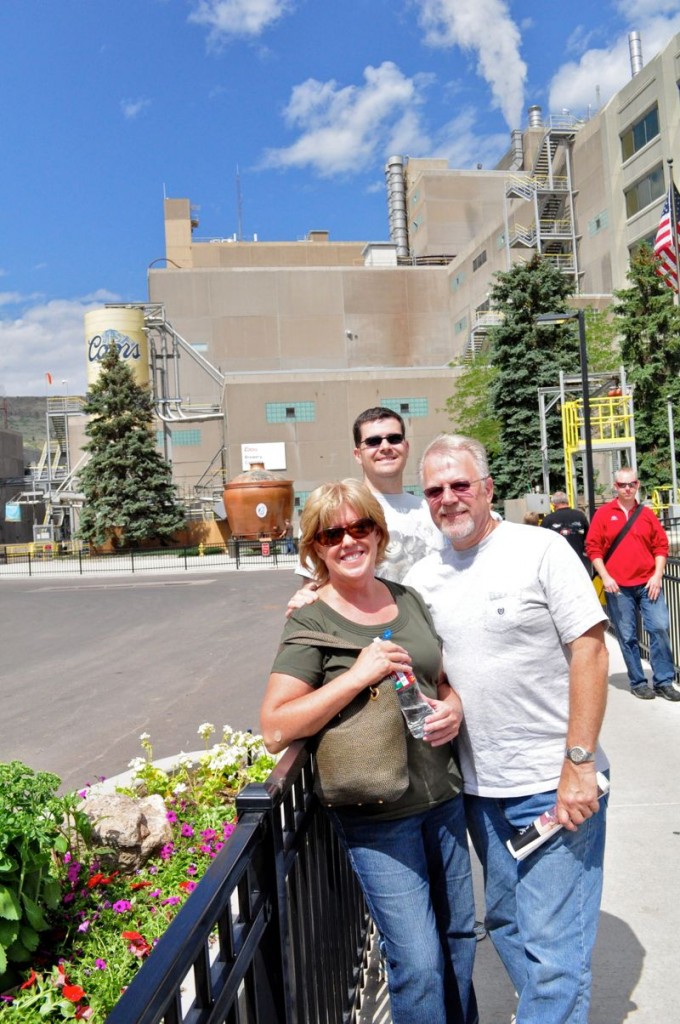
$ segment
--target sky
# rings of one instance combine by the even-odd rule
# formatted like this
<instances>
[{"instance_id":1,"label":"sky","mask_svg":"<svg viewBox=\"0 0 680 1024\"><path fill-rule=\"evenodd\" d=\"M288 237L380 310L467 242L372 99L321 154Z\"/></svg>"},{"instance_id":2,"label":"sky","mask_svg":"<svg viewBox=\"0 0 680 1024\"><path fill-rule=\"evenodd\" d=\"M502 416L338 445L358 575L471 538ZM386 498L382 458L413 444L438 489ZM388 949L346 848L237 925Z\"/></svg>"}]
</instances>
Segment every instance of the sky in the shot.
<instances>
[{"instance_id":1,"label":"sky","mask_svg":"<svg viewBox=\"0 0 680 1024\"><path fill-rule=\"evenodd\" d=\"M539 104L545 116L565 110L585 118L597 110L630 78L628 32L639 31L646 63L680 30L680 0L447 0L0 0L0 176L3 198L0 210L0 396L83 394L85 389L84 312L111 302L146 302L148 266L164 256L163 198L189 198L200 220L194 239L234 236L265 241L303 239L310 230L328 230L333 240L379 241L389 238L383 164L390 155L447 158L451 167L492 167L509 146L511 129L526 127L528 105Z\"/></svg>"}]
</instances>

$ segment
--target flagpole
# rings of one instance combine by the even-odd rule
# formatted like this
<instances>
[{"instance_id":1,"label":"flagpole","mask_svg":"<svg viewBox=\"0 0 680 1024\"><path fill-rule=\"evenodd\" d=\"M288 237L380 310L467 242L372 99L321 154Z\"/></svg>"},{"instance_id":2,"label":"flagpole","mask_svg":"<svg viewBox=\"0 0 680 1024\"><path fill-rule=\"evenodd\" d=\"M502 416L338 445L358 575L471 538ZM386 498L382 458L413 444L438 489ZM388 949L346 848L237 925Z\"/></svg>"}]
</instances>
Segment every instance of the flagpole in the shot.
<instances>
[{"instance_id":1,"label":"flagpole","mask_svg":"<svg viewBox=\"0 0 680 1024\"><path fill-rule=\"evenodd\" d=\"M677 278L677 286L674 291L674 303L677 307L680 301L680 254L678 242L678 222L675 198L676 194L673 172L673 157L667 159L669 170L669 212L671 220L671 226L673 246L673 250L675 258Z\"/></svg>"}]
</instances>

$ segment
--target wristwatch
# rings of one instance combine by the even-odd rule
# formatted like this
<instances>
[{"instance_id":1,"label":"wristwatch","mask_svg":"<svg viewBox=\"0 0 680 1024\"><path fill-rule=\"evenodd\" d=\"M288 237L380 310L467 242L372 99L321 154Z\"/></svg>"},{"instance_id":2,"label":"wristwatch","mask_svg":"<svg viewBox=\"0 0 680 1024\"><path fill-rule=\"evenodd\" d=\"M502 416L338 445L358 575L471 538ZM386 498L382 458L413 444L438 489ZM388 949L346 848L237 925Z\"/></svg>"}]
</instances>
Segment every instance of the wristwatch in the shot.
<instances>
[{"instance_id":1,"label":"wristwatch","mask_svg":"<svg viewBox=\"0 0 680 1024\"><path fill-rule=\"evenodd\" d=\"M565 758L576 764L581 764L594 761L595 757L594 752L589 751L583 747L577 745L566 749Z\"/></svg>"}]
</instances>

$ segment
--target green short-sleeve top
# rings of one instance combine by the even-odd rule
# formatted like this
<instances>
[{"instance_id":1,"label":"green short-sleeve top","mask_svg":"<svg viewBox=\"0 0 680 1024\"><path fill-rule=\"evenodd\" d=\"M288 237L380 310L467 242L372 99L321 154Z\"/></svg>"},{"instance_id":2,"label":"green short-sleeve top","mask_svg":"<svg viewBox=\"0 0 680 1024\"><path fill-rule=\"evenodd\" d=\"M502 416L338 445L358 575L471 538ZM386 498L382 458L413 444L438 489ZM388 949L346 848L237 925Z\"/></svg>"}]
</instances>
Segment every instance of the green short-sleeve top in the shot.
<instances>
[{"instance_id":1,"label":"green short-sleeve top","mask_svg":"<svg viewBox=\"0 0 680 1024\"><path fill-rule=\"evenodd\" d=\"M272 671L292 676L316 688L344 673L351 667L356 657L354 651L284 643L286 636L303 629L329 633L364 648L377 636L390 629L392 640L405 648L410 654L415 673L425 694L431 697L437 697L436 687L441 667L441 645L427 608L418 594L410 588L394 582L383 580L383 584L388 587L397 606L397 615L392 621L379 625L363 625L346 618L320 599L292 614L286 624ZM409 786L403 795L393 803L340 809L341 816L366 819L394 819L421 812L457 795L461 788L461 779L450 744L435 749L424 741L415 739L407 732Z\"/></svg>"}]
</instances>

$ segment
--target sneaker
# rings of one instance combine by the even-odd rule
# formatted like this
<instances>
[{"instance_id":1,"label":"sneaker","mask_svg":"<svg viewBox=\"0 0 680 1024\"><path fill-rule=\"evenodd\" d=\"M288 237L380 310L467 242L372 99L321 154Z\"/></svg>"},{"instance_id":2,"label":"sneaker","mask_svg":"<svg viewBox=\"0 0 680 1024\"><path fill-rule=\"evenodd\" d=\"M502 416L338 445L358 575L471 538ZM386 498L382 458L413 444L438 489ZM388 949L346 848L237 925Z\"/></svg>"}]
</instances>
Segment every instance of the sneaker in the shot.
<instances>
[{"instance_id":1,"label":"sneaker","mask_svg":"<svg viewBox=\"0 0 680 1024\"><path fill-rule=\"evenodd\" d=\"M633 696L643 700L649 700L654 699L656 693L646 685L639 685L641 686L631 687L631 692ZM657 687L656 692L661 692ZM680 699L680 694L677 695ZM674 699L673 697L668 699Z\"/></svg>"},{"instance_id":2,"label":"sneaker","mask_svg":"<svg viewBox=\"0 0 680 1024\"><path fill-rule=\"evenodd\" d=\"M670 682L665 684L661 684L654 687L654 693L667 700L674 702L680 701L680 692Z\"/></svg>"}]
</instances>

